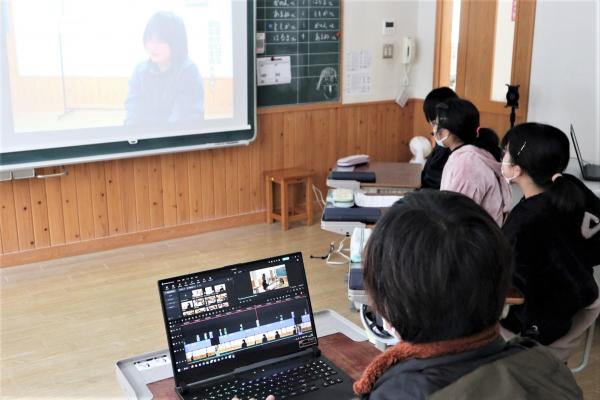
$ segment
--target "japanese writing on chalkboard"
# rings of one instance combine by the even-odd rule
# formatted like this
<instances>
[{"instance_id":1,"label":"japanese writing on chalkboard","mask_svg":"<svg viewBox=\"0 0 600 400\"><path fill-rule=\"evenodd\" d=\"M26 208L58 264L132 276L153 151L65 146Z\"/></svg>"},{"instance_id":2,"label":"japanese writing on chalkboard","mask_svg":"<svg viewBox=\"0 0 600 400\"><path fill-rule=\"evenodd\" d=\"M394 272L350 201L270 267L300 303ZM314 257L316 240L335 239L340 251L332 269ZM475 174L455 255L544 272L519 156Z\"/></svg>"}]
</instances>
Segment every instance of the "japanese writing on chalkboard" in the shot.
<instances>
[{"instance_id":1,"label":"japanese writing on chalkboard","mask_svg":"<svg viewBox=\"0 0 600 400\"><path fill-rule=\"evenodd\" d=\"M258 87L258 106L339 100L339 78L341 25L340 20L340 0L256 0L257 20L257 32L265 32L265 50L260 57L290 57L292 82L285 84Z\"/></svg>"}]
</instances>

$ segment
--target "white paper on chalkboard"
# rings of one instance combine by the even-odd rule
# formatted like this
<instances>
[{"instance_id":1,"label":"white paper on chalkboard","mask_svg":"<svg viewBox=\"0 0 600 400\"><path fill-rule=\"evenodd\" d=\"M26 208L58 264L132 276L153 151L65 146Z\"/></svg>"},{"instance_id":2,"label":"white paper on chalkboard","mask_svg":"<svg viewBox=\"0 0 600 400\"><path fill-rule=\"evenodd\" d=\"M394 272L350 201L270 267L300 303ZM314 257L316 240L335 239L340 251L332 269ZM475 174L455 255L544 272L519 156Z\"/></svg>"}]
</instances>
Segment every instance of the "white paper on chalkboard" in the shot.
<instances>
[{"instance_id":1,"label":"white paper on chalkboard","mask_svg":"<svg viewBox=\"0 0 600 400\"><path fill-rule=\"evenodd\" d=\"M257 85L260 86L286 84L291 83L291 63L290 56L283 56L281 57L267 57L257 58Z\"/></svg>"}]
</instances>

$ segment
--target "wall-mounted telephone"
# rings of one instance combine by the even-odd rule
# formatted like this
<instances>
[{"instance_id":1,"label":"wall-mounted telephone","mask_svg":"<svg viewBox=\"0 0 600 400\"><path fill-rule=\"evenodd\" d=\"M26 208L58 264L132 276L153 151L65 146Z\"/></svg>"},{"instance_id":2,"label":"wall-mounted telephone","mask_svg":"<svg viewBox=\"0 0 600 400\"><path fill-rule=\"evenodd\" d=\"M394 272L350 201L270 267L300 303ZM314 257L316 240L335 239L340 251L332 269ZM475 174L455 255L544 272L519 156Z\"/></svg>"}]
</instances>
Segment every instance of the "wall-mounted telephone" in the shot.
<instances>
[{"instance_id":1,"label":"wall-mounted telephone","mask_svg":"<svg viewBox=\"0 0 600 400\"><path fill-rule=\"evenodd\" d=\"M402 39L401 50L401 62L404 64L410 64L414 61L415 55L416 45L414 39L409 37L405 37Z\"/></svg>"}]
</instances>

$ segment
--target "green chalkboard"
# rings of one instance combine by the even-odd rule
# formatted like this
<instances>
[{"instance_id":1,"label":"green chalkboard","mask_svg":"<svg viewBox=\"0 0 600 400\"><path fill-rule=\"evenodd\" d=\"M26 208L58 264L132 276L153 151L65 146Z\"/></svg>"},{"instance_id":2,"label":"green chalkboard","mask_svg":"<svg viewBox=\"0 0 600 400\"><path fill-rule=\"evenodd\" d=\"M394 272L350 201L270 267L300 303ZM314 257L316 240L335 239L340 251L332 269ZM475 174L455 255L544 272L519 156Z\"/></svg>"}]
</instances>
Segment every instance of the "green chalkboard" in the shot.
<instances>
[{"instance_id":1,"label":"green chalkboard","mask_svg":"<svg viewBox=\"0 0 600 400\"><path fill-rule=\"evenodd\" d=\"M340 0L256 0L257 32L265 32L265 54L257 54L257 58L290 56L292 83L261 86L257 88L257 106L269 106L339 101L340 49L341 26L340 15Z\"/></svg>"}]
</instances>

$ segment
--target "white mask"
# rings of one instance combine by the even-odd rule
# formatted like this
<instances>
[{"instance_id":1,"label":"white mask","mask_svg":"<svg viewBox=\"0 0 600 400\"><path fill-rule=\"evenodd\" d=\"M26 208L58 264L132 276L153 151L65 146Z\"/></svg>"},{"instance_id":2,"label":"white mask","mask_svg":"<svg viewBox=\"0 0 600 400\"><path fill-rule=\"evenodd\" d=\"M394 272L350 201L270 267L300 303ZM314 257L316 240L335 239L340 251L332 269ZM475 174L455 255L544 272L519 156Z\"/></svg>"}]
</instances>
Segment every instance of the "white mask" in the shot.
<instances>
[{"instance_id":1,"label":"white mask","mask_svg":"<svg viewBox=\"0 0 600 400\"><path fill-rule=\"evenodd\" d=\"M449 133L443 138L439 139L434 135L435 140L438 146L443 147L443 148L447 147L444 143L444 141L448 139L449 135Z\"/></svg>"},{"instance_id":2,"label":"white mask","mask_svg":"<svg viewBox=\"0 0 600 400\"><path fill-rule=\"evenodd\" d=\"M384 318L382 318L383 324L383 328L391 335L399 339L399 336L396 331L394 327Z\"/></svg>"},{"instance_id":3,"label":"white mask","mask_svg":"<svg viewBox=\"0 0 600 400\"><path fill-rule=\"evenodd\" d=\"M517 176L516 174L511 177L507 177L504 173L503 169L501 167L501 173L506 182L510 185L512 182ZM504 162L500 163L505 166L512 166L515 164Z\"/></svg>"}]
</instances>

